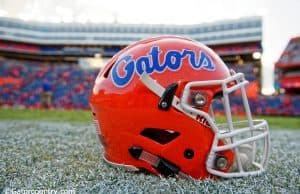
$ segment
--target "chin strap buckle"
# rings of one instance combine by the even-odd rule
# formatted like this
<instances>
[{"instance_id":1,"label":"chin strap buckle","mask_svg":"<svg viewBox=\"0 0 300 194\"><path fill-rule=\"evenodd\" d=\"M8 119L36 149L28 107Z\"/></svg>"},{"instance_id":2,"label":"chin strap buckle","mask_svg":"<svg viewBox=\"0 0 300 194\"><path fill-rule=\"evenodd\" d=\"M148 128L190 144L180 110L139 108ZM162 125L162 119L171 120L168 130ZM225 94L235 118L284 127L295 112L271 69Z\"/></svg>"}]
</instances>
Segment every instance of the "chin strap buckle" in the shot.
<instances>
[{"instance_id":1,"label":"chin strap buckle","mask_svg":"<svg viewBox=\"0 0 300 194\"><path fill-rule=\"evenodd\" d=\"M169 85L165 90L160 98L160 100L158 104L158 107L159 109L167 111L172 105L173 99L176 91L178 87L178 84L177 83L173 83Z\"/></svg>"},{"instance_id":2,"label":"chin strap buckle","mask_svg":"<svg viewBox=\"0 0 300 194\"><path fill-rule=\"evenodd\" d=\"M174 83L168 86L168 89L167 89L162 86L148 75L148 74L144 72L140 77L141 82L149 89L160 98L160 100L158 104L158 108L165 111L169 110L171 106L184 113L184 112L180 105L180 100L175 94L178 87L178 83Z\"/></svg>"},{"instance_id":3,"label":"chin strap buckle","mask_svg":"<svg viewBox=\"0 0 300 194\"><path fill-rule=\"evenodd\" d=\"M132 146L134 147L129 148L129 152L133 158L134 157L136 159L145 161L158 171L161 174L167 177L171 177L176 175L177 174L180 176L187 178L189 178L191 177L182 172L178 166L174 164L167 160L152 154L144 150L140 147L136 146Z\"/></svg>"}]
</instances>

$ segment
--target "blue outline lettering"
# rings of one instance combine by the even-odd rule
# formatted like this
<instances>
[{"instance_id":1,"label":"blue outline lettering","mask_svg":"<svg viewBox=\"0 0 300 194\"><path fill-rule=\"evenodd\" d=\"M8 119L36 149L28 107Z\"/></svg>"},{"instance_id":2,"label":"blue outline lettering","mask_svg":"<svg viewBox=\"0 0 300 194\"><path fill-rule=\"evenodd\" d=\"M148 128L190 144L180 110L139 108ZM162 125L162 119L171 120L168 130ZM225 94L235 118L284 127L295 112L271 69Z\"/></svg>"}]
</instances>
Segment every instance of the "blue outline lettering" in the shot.
<instances>
[{"instance_id":1,"label":"blue outline lettering","mask_svg":"<svg viewBox=\"0 0 300 194\"><path fill-rule=\"evenodd\" d=\"M160 57L161 52L159 46L154 46L149 51L148 55L139 57L135 61L130 54L121 58L116 62L112 69L111 76L114 85L118 87L124 87L128 85L133 78L135 73L141 76L145 71L147 74L151 74L154 72L161 73L168 69L171 71L177 71L181 68L183 59L187 57L190 65L193 69L198 71L202 69L209 71L213 71L216 69L215 65L211 59L209 55L202 51L199 51L199 53L195 53L195 51L184 49L180 51L178 50L169 50L164 56L163 61L161 64ZM125 71L125 76L120 76L119 71L119 65L124 64L122 71Z\"/></svg>"}]
</instances>

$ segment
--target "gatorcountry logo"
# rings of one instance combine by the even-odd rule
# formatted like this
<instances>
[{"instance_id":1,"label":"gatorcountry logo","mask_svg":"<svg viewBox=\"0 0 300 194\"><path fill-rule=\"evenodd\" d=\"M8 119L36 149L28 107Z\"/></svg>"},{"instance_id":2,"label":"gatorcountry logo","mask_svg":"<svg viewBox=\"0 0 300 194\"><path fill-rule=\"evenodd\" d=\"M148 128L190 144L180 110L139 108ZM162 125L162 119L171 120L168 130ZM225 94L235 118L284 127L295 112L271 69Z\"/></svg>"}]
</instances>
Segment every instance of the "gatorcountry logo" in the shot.
<instances>
[{"instance_id":1,"label":"gatorcountry logo","mask_svg":"<svg viewBox=\"0 0 300 194\"><path fill-rule=\"evenodd\" d=\"M209 56L204 52L200 50L198 54L194 51L186 49L178 50L171 50L167 51L163 57L163 61L160 60L161 51L158 46L154 46L149 51L148 55L139 57L140 58L135 59L130 55L123 56L122 58L118 59L112 69L111 78L115 86L121 88L127 86L131 81L135 74L141 76L145 71L147 74L158 73L162 73L166 70L177 71L181 69L183 59L188 58L189 66L195 70L215 71L215 65Z\"/></svg>"}]
</instances>

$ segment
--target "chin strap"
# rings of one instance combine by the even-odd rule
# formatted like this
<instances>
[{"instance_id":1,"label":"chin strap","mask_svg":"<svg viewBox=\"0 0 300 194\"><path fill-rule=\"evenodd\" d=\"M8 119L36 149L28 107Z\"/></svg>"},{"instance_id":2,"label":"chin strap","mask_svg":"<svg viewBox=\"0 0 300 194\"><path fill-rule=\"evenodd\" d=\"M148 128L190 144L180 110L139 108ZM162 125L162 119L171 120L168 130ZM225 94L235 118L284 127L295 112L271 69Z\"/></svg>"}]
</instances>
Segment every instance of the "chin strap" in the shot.
<instances>
[{"instance_id":1,"label":"chin strap","mask_svg":"<svg viewBox=\"0 0 300 194\"><path fill-rule=\"evenodd\" d=\"M179 98L175 95L174 94L172 101L172 106L175 108L179 111L196 121L207 127L209 127L213 129L213 130L216 128L215 123L214 121L210 119L210 123L208 119L209 117L208 113L202 112L200 116L200 114L192 114L190 110L188 108L181 106L181 103ZM161 98L164 94L166 90L166 88L165 88L158 83L158 82L151 78L148 74L144 72L140 77L141 82L154 93Z\"/></svg>"},{"instance_id":2,"label":"chin strap","mask_svg":"<svg viewBox=\"0 0 300 194\"><path fill-rule=\"evenodd\" d=\"M146 151L139 147L131 147L129 150L130 154L136 159L142 160L148 163L160 173L166 177L171 176L178 175L185 178L189 179L192 178L188 175L182 172L179 167L169 161L157 156L150 153ZM166 89L149 76L147 73L143 73L140 77L141 82L154 93L161 98L164 96ZM173 92L171 104L173 107L182 112L184 112L180 105L180 99L175 95L174 94L176 89L173 88L177 87L176 88L178 87L174 85L171 89ZM159 106L161 103L160 101Z\"/></svg>"},{"instance_id":3,"label":"chin strap","mask_svg":"<svg viewBox=\"0 0 300 194\"><path fill-rule=\"evenodd\" d=\"M181 171L179 167L169 161L155 155L144 150L141 147L135 146L133 147L132 147L128 150L131 155L136 159L144 161L148 163L149 164L161 174L167 177L172 176L178 175L185 178L191 178L191 177Z\"/></svg>"},{"instance_id":4,"label":"chin strap","mask_svg":"<svg viewBox=\"0 0 300 194\"><path fill-rule=\"evenodd\" d=\"M140 77L140 79L144 85L157 95L157 96L162 97L166 89L149 76L148 74L144 72ZM172 106L174 107L178 110L182 112L184 112L180 105L180 99L175 95L174 94L172 102Z\"/></svg>"}]
</instances>

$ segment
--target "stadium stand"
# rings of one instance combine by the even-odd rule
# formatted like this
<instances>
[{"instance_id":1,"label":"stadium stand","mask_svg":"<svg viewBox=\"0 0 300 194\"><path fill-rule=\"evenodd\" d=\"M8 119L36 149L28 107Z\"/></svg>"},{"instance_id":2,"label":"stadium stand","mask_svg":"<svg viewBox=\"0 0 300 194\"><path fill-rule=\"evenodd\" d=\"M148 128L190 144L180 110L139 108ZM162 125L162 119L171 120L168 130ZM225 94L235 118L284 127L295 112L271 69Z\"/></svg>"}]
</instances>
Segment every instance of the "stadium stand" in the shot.
<instances>
[{"instance_id":1,"label":"stadium stand","mask_svg":"<svg viewBox=\"0 0 300 194\"><path fill-rule=\"evenodd\" d=\"M295 95L300 95L300 37L295 37L290 40L287 46L283 52L281 56L275 65L276 69L276 78L277 76L275 87L279 90L279 94L280 93Z\"/></svg>"},{"instance_id":2,"label":"stadium stand","mask_svg":"<svg viewBox=\"0 0 300 194\"><path fill-rule=\"evenodd\" d=\"M51 86L52 94L52 104L50 108L79 109L88 109L88 98L91 88L91 84L96 76L97 72L96 71L88 70L84 71L79 68L77 64L54 64L48 65L44 63L40 62L22 61L22 62L14 60L0 60L0 77L6 77L15 78L21 81L17 83L5 82L1 84L0 94L2 101L2 106L8 106L32 108L42 108L41 99L44 83L48 82Z\"/></svg>"},{"instance_id":3,"label":"stadium stand","mask_svg":"<svg viewBox=\"0 0 300 194\"><path fill-rule=\"evenodd\" d=\"M238 72L243 72L250 82L248 89L249 102L255 114L290 115L300 115L300 96L272 96L268 97L259 95L260 87L261 63L260 58L253 57L255 53L261 54L263 50L261 45L262 37L262 21L260 17L253 17L202 24L188 25L144 25L111 23L113 24L55 24L24 21L10 18L0 18L0 106L41 108L88 109L88 99L92 85L98 70L80 67L82 59L88 59L97 55L107 59L114 55L127 45L133 42L147 37L170 34L175 35L184 35L208 45L219 54L228 66ZM288 52L282 55L280 62L290 58L293 54L295 60L299 62L299 46L288 46ZM242 102L239 93L231 97L232 111L236 114L241 114L240 106ZM51 91L51 105L45 105L45 93ZM295 78L295 72L284 71L286 80ZM220 102L216 102L214 106L222 113L222 107ZM288 83L296 84L293 80ZM295 39L293 43L299 41Z\"/></svg>"},{"instance_id":4,"label":"stadium stand","mask_svg":"<svg viewBox=\"0 0 300 194\"><path fill-rule=\"evenodd\" d=\"M77 64L49 64L41 62L10 60L0 60L0 78L8 77L19 80L12 82L8 81L1 84L0 95L2 106L8 106L26 108L43 108L41 101L44 83L50 83L52 91L52 105L48 108L69 109L88 109L89 107L88 100L91 89L91 85L98 72L94 70L83 70L79 68ZM300 96L259 96L254 98L249 98L250 105L254 114L275 115L300 115ZM243 114L243 110L240 109L242 102L240 95L236 94L231 97L232 113L239 115ZM215 109L218 109L217 113L221 114L223 110L222 102L216 101L214 104Z\"/></svg>"}]
</instances>

